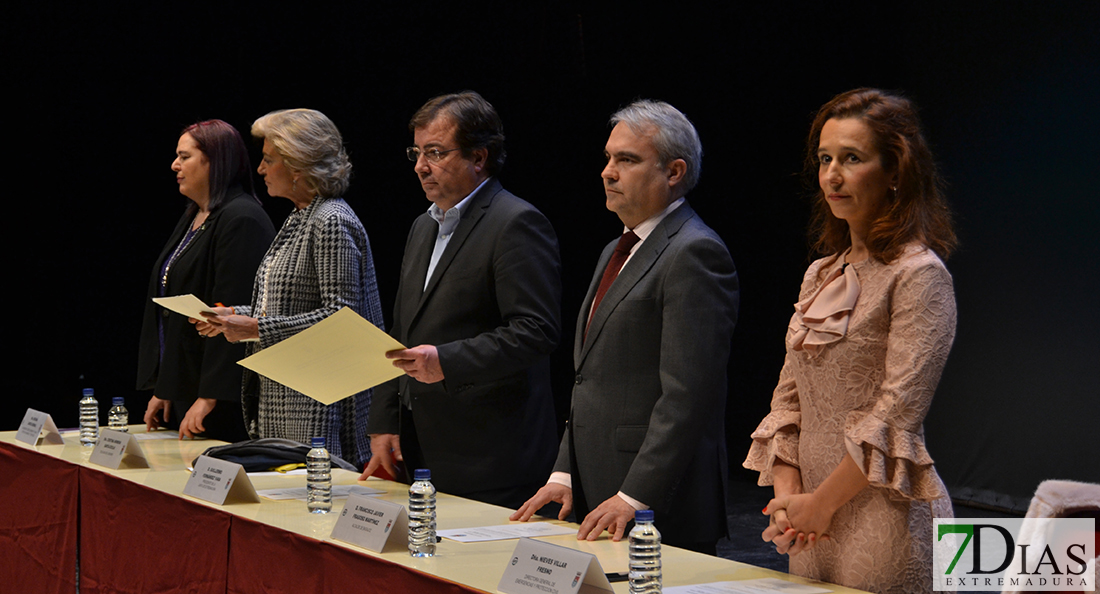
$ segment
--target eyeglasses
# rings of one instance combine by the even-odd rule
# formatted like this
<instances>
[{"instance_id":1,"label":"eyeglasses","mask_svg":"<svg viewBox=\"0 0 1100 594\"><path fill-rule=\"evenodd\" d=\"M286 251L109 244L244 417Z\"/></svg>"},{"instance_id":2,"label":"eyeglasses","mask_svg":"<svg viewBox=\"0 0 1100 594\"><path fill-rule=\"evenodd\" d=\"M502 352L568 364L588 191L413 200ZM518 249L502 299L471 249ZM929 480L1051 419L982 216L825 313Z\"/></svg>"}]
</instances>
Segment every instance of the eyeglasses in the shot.
<instances>
[{"instance_id":1,"label":"eyeglasses","mask_svg":"<svg viewBox=\"0 0 1100 594\"><path fill-rule=\"evenodd\" d=\"M423 151L416 146L406 148L407 158L413 162L417 162L420 155L423 154L428 161L432 163L437 163L441 161L445 154L455 151L460 150L459 148L445 150L441 150L434 148Z\"/></svg>"}]
</instances>

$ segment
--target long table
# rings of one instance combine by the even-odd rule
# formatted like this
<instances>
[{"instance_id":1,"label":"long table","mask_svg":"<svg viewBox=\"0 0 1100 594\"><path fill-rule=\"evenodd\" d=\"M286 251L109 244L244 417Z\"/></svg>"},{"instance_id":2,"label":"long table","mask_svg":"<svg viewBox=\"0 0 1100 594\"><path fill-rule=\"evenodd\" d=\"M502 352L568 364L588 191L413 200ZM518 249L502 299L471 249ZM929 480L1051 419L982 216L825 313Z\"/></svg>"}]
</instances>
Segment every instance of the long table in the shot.
<instances>
[{"instance_id":1,"label":"long table","mask_svg":"<svg viewBox=\"0 0 1100 594\"><path fill-rule=\"evenodd\" d=\"M76 436L67 436L63 445L30 446L14 441L15 432L0 432L0 589L5 591L74 592L79 557L79 588L85 593L197 592L201 593L400 592L494 592L517 541L462 543L443 539L433 558L414 558L400 550L377 553L328 538L345 500L334 500L332 514L309 514L303 501L291 500L215 505L182 494L192 460L217 441L141 440L150 468L113 470L87 462L92 448L80 446ZM811 581L779 572L667 546L662 549L664 587L765 577L818 585L843 594L860 591ZM438 528L451 529L506 524L511 510L440 493L437 499ZM627 542L613 542L605 535L595 542L579 541L571 534L539 539L596 555L606 573L627 570ZM304 486L304 476L249 476L256 490ZM373 478L363 484L385 491L378 498L405 504L408 485ZM334 468L333 484L356 484L359 474ZM615 583L614 592L627 593L627 583ZM133 425L130 432L144 434L144 426ZM575 525L547 518L549 523Z\"/></svg>"}]
</instances>

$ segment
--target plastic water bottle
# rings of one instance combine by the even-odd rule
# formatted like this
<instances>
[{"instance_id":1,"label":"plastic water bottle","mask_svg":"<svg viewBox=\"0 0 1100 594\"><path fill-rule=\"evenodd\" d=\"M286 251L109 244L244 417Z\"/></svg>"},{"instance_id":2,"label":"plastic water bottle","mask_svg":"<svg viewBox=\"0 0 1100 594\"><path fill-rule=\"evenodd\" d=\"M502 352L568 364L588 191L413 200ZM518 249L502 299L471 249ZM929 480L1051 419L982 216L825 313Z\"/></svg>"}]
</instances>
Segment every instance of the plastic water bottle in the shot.
<instances>
[{"instance_id":1,"label":"plastic water bottle","mask_svg":"<svg viewBox=\"0 0 1100 594\"><path fill-rule=\"evenodd\" d=\"M311 448L307 454L307 507L310 513L322 514L329 513L332 507L331 500L332 483L331 478L331 463L329 454L325 448L326 442L325 437L313 437L311 441Z\"/></svg>"},{"instance_id":2,"label":"plastic water bottle","mask_svg":"<svg viewBox=\"0 0 1100 594\"><path fill-rule=\"evenodd\" d=\"M430 481L430 469L415 469L414 474L414 481L409 489L409 527L408 548L411 556L418 557L433 557L436 549L436 490Z\"/></svg>"},{"instance_id":3,"label":"plastic water bottle","mask_svg":"<svg viewBox=\"0 0 1100 594\"><path fill-rule=\"evenodd\" d=\"M123 432L128 432L128 428L129 420L128 411L125 406L123 397L113 397L112 402L112 406L109 410L108 415L108 426L111 430Z\"/></svg>"},{"instance_id":4,"label":"plastic water bottle","mask_svg":"<svg viewBox=\"0 0 1100 594\"><path fill-rule=\"evenodd\" d=\"M86 387L83 391L83 398L79 401L80 413L80 442L82 446L93 446L97 443L99 431L98 418L98 403L94 396L94 390Z\"/></svg>"},{"instance_id":5,"label":"plastic water bottle","mask_svg":"<svg viewBox=\"0 0 1100 594\"><path fill-rule=\"evenodd\" d=\"M647 594L660 593L662 589L661 542L660 534L653 524L654 516L653 510L637 510L635 514L635 525L629 534L629 591L633 594Z\"/></svg>"}]
</instances>

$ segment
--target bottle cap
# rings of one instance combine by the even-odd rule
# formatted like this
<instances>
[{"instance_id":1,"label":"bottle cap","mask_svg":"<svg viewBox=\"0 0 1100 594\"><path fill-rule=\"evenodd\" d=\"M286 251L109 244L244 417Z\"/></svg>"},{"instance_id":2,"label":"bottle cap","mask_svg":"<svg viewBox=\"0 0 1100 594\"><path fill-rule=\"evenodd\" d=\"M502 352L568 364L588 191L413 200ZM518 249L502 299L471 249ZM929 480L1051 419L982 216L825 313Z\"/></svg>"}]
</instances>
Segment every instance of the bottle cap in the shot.
<instances>
[{"instance_id":1,"label":"bottle cap","mask_svg":"<svg viewBox=\"0 0 1100 594\"><path fill-rule=\"evenodd\" d=\"M112 401L113 406L124 406L124 397L114 397L113 396Z\"/></svg>"},{"instance_id":2,"label":"bottle cap","mask_svg":"<svg viewBox=\"0 0 1100 594\"><path fill-rule=\"evenodd\" d=\"M312 448L324 448L326 445L326 437L311 437L311 444Z\"/></svg>"},{"instance_id":3,"label":"bottle cap","mask_svg":"<svg viewBox=\"0 0 1100 594\"><path fill-rule=\"evenodd\" d=\"M635 522L654 522L654 510L637 510L635 513Z\"/></svg>"},{"instance_id":4,"label":"bottle cap","mask_svg":"<svg viewBox=\"0 0 1100 594\"><path fill-rule=\"evenodd\" d=\"M414 472L414 480L418 481L423 480L430 480L431 476L430 469L415 469Z\"/></svg>"},{"instance_id":5,"label":"bottle cap","mask_svg":"<svg viewBox=\"0 0 1100 594\"><path fill-rule=\"evenodd\" d=\"M84 388L82 391L83 396L90 396L94 395L94 389L90 388Z\"/></svg>"}]
</instances>

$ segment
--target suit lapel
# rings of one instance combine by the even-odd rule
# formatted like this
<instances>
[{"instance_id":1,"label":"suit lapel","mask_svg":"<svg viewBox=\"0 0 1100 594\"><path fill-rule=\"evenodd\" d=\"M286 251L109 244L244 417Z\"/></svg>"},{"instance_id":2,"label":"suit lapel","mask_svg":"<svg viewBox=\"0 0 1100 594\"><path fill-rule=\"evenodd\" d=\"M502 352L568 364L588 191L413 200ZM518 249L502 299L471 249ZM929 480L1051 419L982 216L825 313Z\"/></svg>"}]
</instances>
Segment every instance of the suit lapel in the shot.
<instances>
[{"instance_id":1,"label":"suit lapel","mask_svg":"<svg viewBox=\"0 0 1100 594\"><path fill-rule=\"evenodd\" d=\"M596 268L578 317L575 335L574 359L578 367L584 342L586 325L588 320L588 315L604 271L613 253L617 239L606 246L597 263Z\"/></svg>"},{"instance_id":2,"label":"suit lapel","mask_svg":"<svg viewBox=\"0 0 1100 594\"><path fill-rule=\"evenodd\" d=\"M162 253L159 260L161 265L175 250L186 234L190 232L194 219L194 215L188 217L186 212L178 224L170 242L165 248ZM190 251L198 242L200 238L206 231L206 227L213 228L222 209L219 208L208 214L206 219L189 242L180 252L177 257L177 261ZM226 201L231 200L234 196L231 195Z\"/></svg>"},{"instance_id":3,"label":"suit lapel","mask_svg":"<svg viewBox=\"0 0 1100 594\"><path fill-rule=\"evenodd\" d=\"M430 298L443 275L455 259L456 255L490 206L495 195L502 190L501 184L495 179L490 179L471 199L462 215L452 237L438 262L431 278L420 296L413 317L417 316ZM417 265L425 272L418 275L422 283L426 273L438 228L434 220L427 226L431 231L426 252L427 256Z\"/></svg>"},{"instance_id":4,"label":"suit lapel","mask_svg":"<svg viewBox=\"0 0 1100 594\"><path fill-rule=\"evenodd\" d=\"M437 223L425 214L418 218L406 246L406 250L412 253L406 254L408 270L408 275L403 274L403 280L397 304L402 310L402 327L397 330L401 333L400 340L404 342L406 340L415 315L419 312L424 291L425 278L436 235Z\"/></svg>"},{"instance_id":5,"label":"suit lapel","mask_svg":"<svg viewBox=\"0 0 1100 594\"><path fill-rule=\"evenodd\" d=\"M192 239L184 248L180 254L180 258L189 251L197 244L200 237L206 233L208 229L213 229L222 209L219 208L209 214ZM189 232L193 219L190 219L184 233Z\"/></svg>"},{"instance_id":6,"label":"suit lapel","mask_svg":"<svg viewBox=\"0 0 1100 594\"><path fill-rule=\"evenodd\" d=\"M584 332L584 324L597 286L613 249L606 249L587 297L580 317L583 321L578 324L578 341L583 341L575 352L576 367L579 368L601 332L606 321L622 300L651 270L670 243L673 237L690 217L695 213L686 202L661 221L640 246L623 268L607 292L593 316L586 336Z\"/></svg>"}]
</instances>

